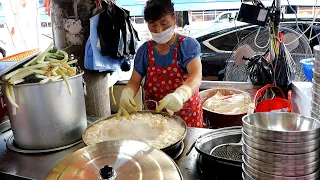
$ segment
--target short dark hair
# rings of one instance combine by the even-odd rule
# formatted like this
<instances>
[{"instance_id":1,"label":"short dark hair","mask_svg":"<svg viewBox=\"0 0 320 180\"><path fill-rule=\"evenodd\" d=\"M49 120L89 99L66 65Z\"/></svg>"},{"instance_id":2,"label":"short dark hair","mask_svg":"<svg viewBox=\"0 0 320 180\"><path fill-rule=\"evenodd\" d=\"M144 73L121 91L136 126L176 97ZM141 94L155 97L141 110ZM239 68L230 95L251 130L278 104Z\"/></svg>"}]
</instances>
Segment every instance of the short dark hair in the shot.
<instances>
[{"instance_id":1,"label":"short dark hair","mask_svg":"<svg viewBox=\"0 0 320 180\"><path fill-rule=\"evenodd\" d=\"M149 22L150 21L154 21L159 20L162 16L167 15L173 15L174 13L174 4L170 1L172 0L148 0L144 9L144 17L145 21Z\"/></svg>"}]
</instances>

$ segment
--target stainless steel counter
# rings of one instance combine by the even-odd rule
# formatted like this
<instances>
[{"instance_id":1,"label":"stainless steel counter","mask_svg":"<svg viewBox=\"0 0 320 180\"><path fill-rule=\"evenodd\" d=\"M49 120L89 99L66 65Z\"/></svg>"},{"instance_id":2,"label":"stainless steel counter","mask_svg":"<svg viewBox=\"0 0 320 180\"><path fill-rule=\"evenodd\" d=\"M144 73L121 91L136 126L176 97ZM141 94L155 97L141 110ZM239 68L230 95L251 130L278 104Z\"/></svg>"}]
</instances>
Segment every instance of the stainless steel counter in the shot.
<instances>
[{"instance_id":1,"label":"stainless steel counter","mask_svg":"<svg viewBox=\"0 0 320 180\"><path fill-rule=\"evenodd\" d=\"M67 156L72 153L85 146L83 143L68 149L53 153L33 154L34 155L17 153L10 150L6 147L6 141L12 133L10 129L10 123L7 122L0 125L0 133L1 131L0 140L0 172L4 174L0 179L6 178L11 179L24 179L22 178L32 179L43 180L51 170L54 166ZM213 130L208 129L192 128L188 128L187 136L184 141L185 145L184 152L176 162L180 169L182 173L185 180L201 180L196 171L196 163L197 153L195 149L186 157L185 154L191 145L198 136L205 133Z\"/></svg>"},{"instance_id":2,"label":"stainless steel counter","mask_svg":"<svg viewBox=\"0 0 320 180\"><path fill-rule=\"evenodd\" d=\"M53 153L47 153L32 155L17 153L7 149L6 145L6 141L12 133L10 129L9 123L5 124L0 124L0 171L4 174L11 175L17 178L8 178L11 179L22 179L16 177L22 177L30 179L37 179L41 180L45 178L52 168L64 158L73 152L85 146L83 143L71 148L61 151ZM176 160L176 162L180 169L183 175L184 179L189 180L201 180L197 173L196 167L196 163L197 153L195 149L187 156L185 156L186 151L191 145L196 138L200 135L213 130L207 129L192 128L188 128L187 136L184 141L185 145L184 151L180 158ZM233 88L248 91L255 89L256 90L262 87L254 86L250 83L234 82L225 82L203 81L201 85L201 89L218 88ZM0 179L3 179L9 176L1 176L0 174Z\"/></svg>"}]
</instances>

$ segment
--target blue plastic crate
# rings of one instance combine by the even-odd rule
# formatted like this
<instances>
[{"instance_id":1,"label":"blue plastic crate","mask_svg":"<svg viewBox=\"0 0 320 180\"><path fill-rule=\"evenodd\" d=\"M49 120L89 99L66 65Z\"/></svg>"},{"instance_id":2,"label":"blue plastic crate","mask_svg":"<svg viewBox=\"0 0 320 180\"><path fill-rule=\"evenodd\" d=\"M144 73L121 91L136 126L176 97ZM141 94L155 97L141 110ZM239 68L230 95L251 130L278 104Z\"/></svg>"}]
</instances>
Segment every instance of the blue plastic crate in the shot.
<instances>
[{"instance_id":1,"label":"blue plastic crate","mask_svg":"<svg viewBox=\"0 0 320 180\"><path fill-rule=\"evenodd\" d=\"M302 65L304 73L307 78L310 82L312 82L313 74L314 62L314 58L309 58L311 59L302 59L300 62L301 66Z\"/></svg>"}]
</instances>

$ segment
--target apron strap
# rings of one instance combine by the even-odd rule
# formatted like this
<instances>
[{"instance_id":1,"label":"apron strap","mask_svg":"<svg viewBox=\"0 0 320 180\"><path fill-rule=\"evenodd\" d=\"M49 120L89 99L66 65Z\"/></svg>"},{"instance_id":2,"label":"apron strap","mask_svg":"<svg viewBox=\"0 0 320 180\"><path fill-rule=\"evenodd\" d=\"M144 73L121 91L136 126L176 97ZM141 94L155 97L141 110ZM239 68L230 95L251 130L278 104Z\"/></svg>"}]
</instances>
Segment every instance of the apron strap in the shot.
<instances>
[{"instance_id":1,"label":"apron strap","mask_svg":"<svg viewBox=\"0 0 320 180\"><path fill-rule=\"evenodd\" d=\"M186 36L182 35L180 36L175 48L174 47L173 61L175 61L176 64L177 62L178 56L178 52L181 42L186 38L184 37Z\"/></svg>"}]
</instances>

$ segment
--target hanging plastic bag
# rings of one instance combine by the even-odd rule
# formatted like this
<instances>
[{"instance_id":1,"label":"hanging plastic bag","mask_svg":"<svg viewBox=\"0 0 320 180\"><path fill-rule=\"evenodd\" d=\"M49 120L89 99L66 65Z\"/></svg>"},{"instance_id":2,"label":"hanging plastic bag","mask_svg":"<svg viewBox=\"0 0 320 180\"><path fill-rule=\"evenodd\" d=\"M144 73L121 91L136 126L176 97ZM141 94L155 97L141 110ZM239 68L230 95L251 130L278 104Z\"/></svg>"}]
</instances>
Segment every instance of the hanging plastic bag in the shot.
<instances>
[{"instance_id":1,"label":"hanging plastic bag","mask_svg":"<svg viewBox=\"0 0 320 180\"><path fill-rule=\"evenodd\" d=\"M282 43L281 43L279 51L279 55L273 61L274 72L274 76L275 82L278 86L285 88L289 86L294 78L295 74L295 64L290 54Z\"/></svg>"},{"instance_id":2,"label":"hanging plastic bag","mask_svg":"<svg viewBox=\"0 0 320 180\"><path fill-rule=\"evenodd\" d=\"M265 59L266 54L262 54L264 55L256 55L250 58L243 57L244 60L248 60L249 61L246 66L246 70L249 77L251 81L254 85L263 85L272 84L273 82L273 73L271 64Z\"/></svg>"}]
</instances>

